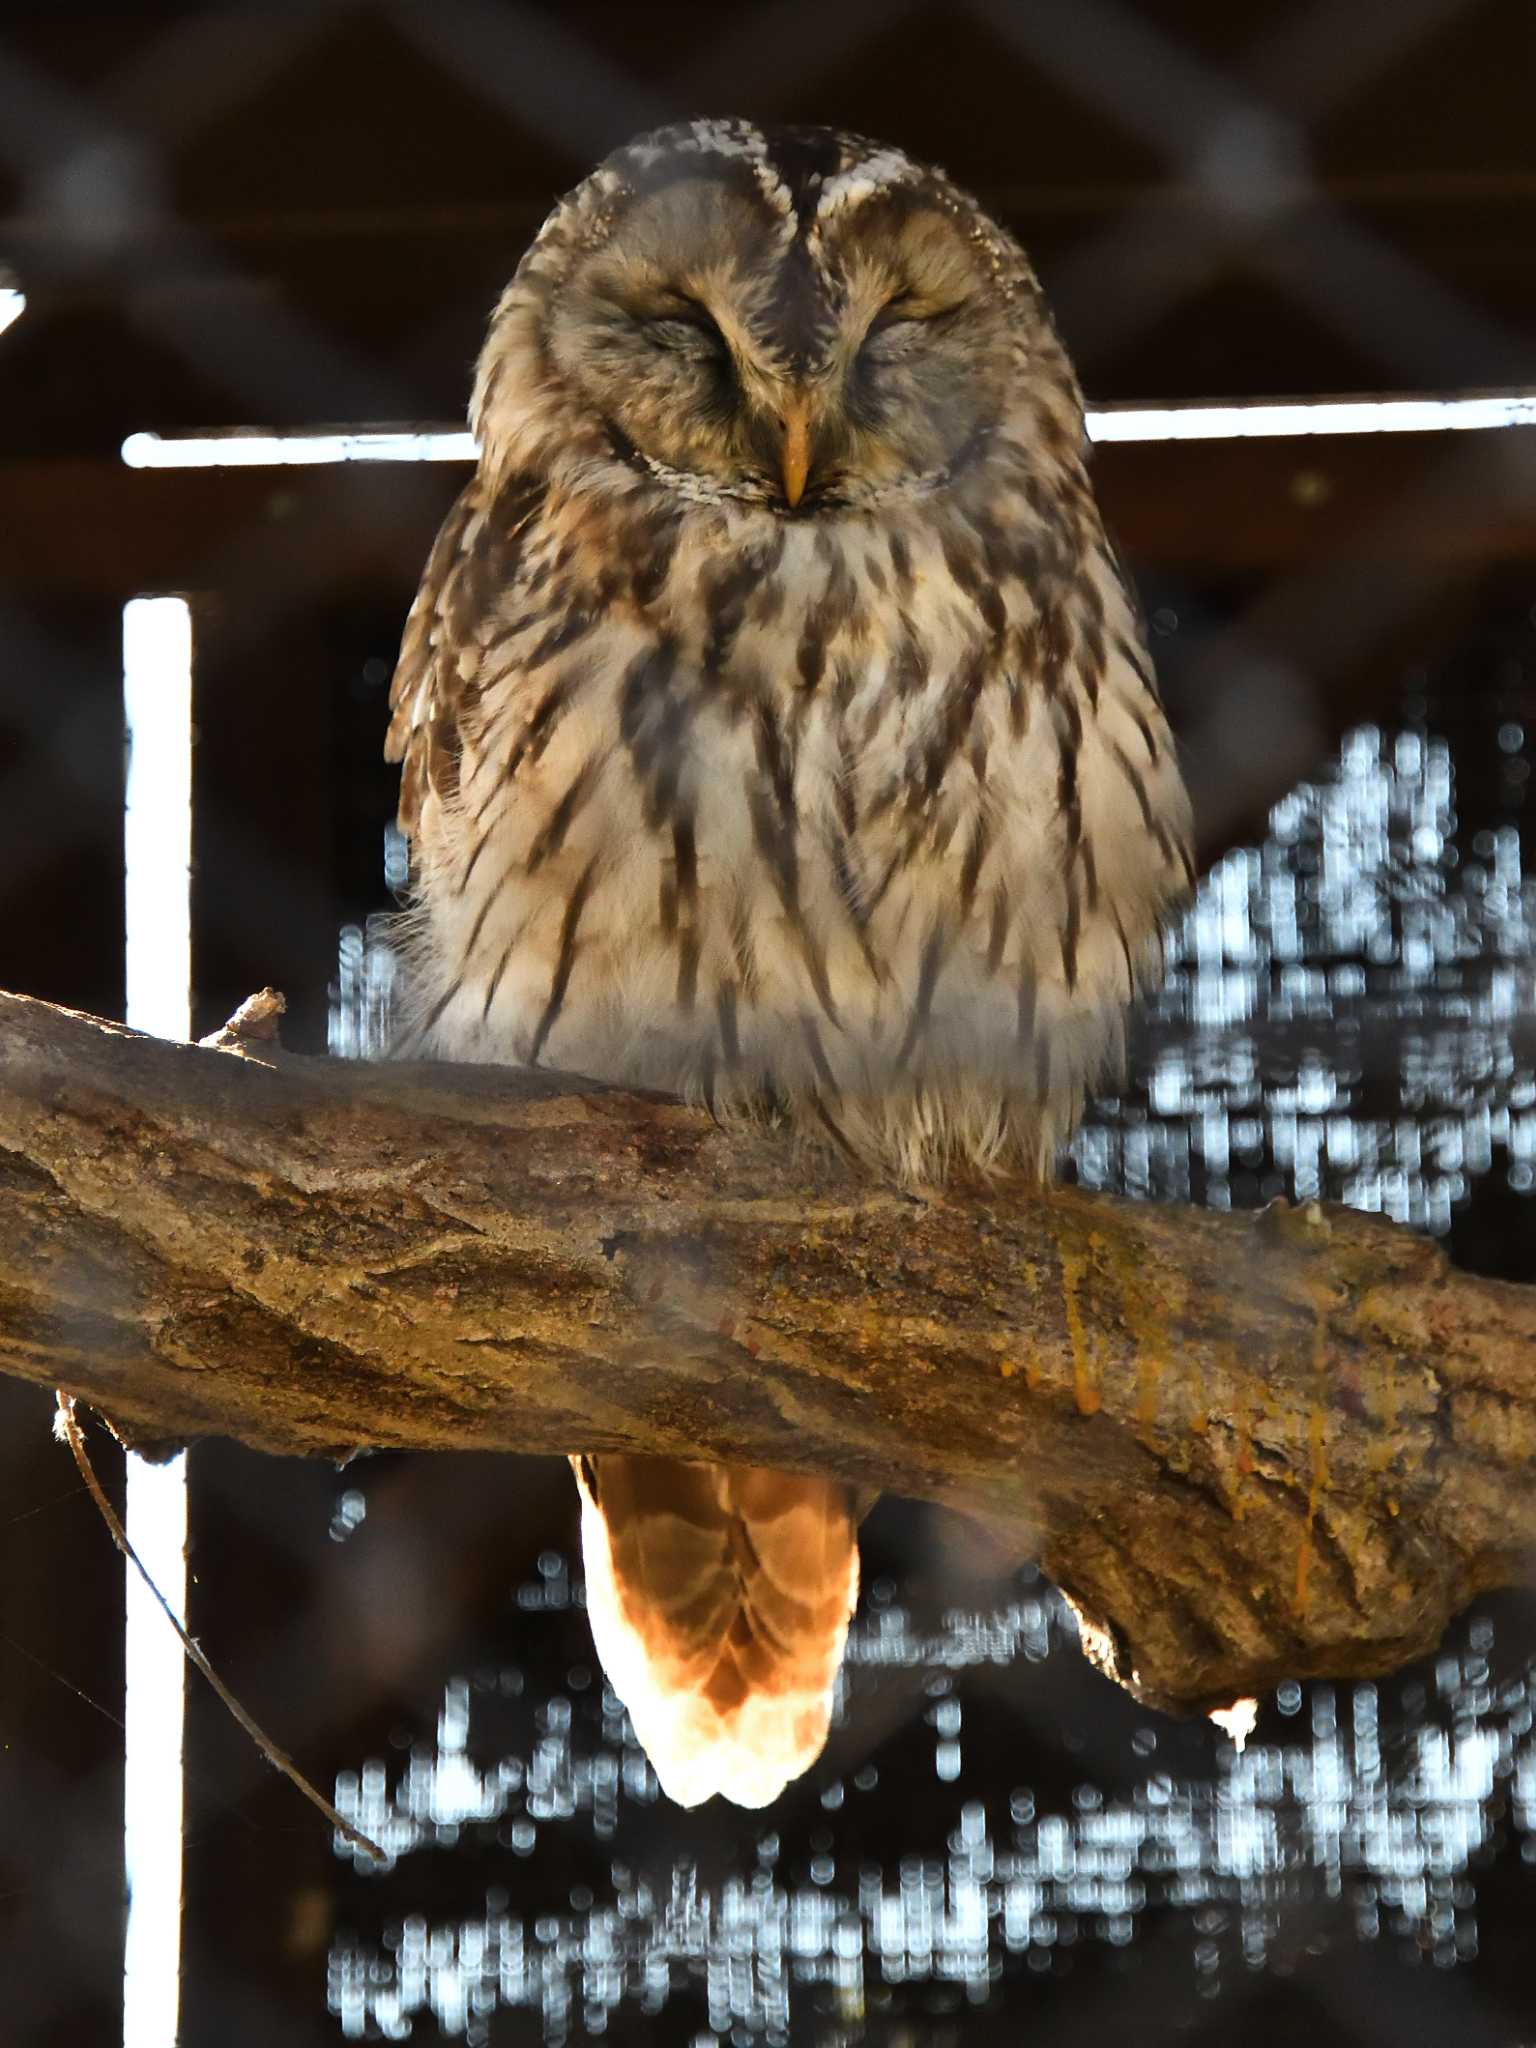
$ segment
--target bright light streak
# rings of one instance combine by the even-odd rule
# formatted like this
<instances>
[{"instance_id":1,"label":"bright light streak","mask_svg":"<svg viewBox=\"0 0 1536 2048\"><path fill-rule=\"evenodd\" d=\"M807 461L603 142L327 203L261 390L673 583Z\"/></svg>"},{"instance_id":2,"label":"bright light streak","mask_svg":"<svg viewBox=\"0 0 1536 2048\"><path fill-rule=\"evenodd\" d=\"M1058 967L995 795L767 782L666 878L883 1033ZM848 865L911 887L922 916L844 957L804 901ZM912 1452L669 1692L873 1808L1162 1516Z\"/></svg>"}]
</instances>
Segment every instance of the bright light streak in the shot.
<instances>
[{"instance_id":1,"label":"bright light streak","mask_svg":"<svg viewBox=\"0 0 1536 2048\"><path fill-rule=\"evenodd\" d=\"M178 2033L182 1886L184 1665L183 1647L151 1594L130 1564L126 1585L124 1854L128 1893L123 1990L123 2048L175 2048ZM130 1453L127 1462L126 1524L130 1542L178 1615L184 1620L187 1518L186 1453L157 1466Z\"/></svg>"},{"instance_id":2,"label":"bright light streak","mask_svg":"<svg viewBox=\"0 0 1536 2048\"><path fill-rule=\"evenodd\" d=\"M1117 407L1088 413L1088 432L1095 442L1130 441L1221 440L1266 437L1295 437L1480 430L1536 425L1536 393L1451 398L1341 399L1287 403L1257 402L1214 406L1192 405L1165 408Z\"/></svg>"},{"instance_id":3,"label":"bright light streak","mask_svg":"<svg viewBox=\"0 0 1536 2048\"><path fill-rule=\"evenodd\" d=\"M122 444L121 457L128 466L139 468L181 468L335 464L355 462L473 462L477 451L473 436L466 431L423 430L274 433L243 431L200 437L164 437L148 432L133 433Z\"/></svg>"},{"instance_id":4,"label":"bright light streak","mask_svg":"<svg viewBox=\"0 0 1536 2048\"><path fill-rule=\"evenodd\" d=\"M1152 442L1483 430L1536 425L1536 392L1453 397L1345 398L1290 402L1255 401L1221 405L1115 406L1087 411L1088 437L1097 442ZM122 443L123 462L137 468L185 468L339 464L354 462L472 462L478 449L470 432L443 429L273 433L244 430L189 438L136 432Z\"/></svg>"},{"instance_id":5,"label":"bright light streak","mask_svg":"<svg viewBox=\"0 0 1536 2048\"><path fill-rule=\"evenodd\" d=\"M124 710L128 746L124 826L127 1023L160 1037L187 1039L191 1029L190 914L192 671L191 616L184 599L135 598L124 609ZM184 1652L158 1604L130 1564L126 1585L124 1853L128 1890L123 1999L123 2048L174 2048L178 2033L182 1880ZM178 1616L185 1618L186 1460L184 1453L161 1466L127 1458L126 1523L129 1541Z\"/></svg>"},{"instance_id":6,"label":"bright light streak","mask_svg":"<svg viewBox=\"0 0 1536 2048\"><path fill-rule=\"evenodd\" d=\"M124 704L128 746L124 841L125 859L126 1021L136 1028L166 1038L186 1038L190 1030L191 679L191 623L188 603L176 597L132 599L124 608Z\"/></svg>"},{"instance_id":7,"label":"bright light streak","mask_svg":"<svg viewBox=\"0 0 1536 2048\"><path fill-rule=\"evenodd\" d=\"M0 333L2 333L17 321L25 310L27 302L25 294L18 288L0 286Z\"/></svg>"}]
</instances>

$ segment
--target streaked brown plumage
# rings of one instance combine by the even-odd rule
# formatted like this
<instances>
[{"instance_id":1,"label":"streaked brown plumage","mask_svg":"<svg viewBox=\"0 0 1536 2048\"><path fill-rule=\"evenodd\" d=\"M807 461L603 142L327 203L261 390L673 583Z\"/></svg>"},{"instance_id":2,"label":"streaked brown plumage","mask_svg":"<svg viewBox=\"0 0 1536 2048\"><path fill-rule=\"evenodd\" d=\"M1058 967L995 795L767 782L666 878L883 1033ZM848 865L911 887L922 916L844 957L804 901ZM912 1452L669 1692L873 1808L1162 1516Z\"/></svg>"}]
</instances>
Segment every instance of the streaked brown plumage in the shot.
<instances>
[{"instance_id":1,"label":"streaked brown plumage","mask_svg":"<svg viewBox=\"0 0 1536 2048\"><path fill-rule=\"evenodd\" d=\"M1124 1007L1156 956L1159 919L1189 882L1188 808L1135 614L1086 479L1080 395L1022 252L941 174L854 136L700 121L644 138L614 156L555 210L496 309L475 383L479 468L440 534L404 633L390 738L414 860L407 939L414 1041L455 1057L535 1062L687 1092L727 1115L769 1115L907 1185L931 1184L956 1165L1045 1171L1092 1081L1119 1057ZM820 1751L858 1569L848 1491L788 1475L602 1457L583 1466L589 1602L600 1653L672 1795L763 1802Z\"/></svg>"},{"instance_id":2,"label":"streaked brown plumage","mask_svg":"<svg viewBox=\"0 0 1536 2048\"><path fill-rule=\"evenodd\" d=\"M859 1574L851 1490L837 1482L742 1466L693 1465L670 1459L610 1455L574 1461L583 1501L583 1540L588 1606L607 1636L600 1646L608 1679L629 1707L637 1737L652 1757L662 1759L665 1788L679 1804L692 1805L720 1789L745 1806L765 1805L820 1752Z\"/></svg>"}]
</instances>

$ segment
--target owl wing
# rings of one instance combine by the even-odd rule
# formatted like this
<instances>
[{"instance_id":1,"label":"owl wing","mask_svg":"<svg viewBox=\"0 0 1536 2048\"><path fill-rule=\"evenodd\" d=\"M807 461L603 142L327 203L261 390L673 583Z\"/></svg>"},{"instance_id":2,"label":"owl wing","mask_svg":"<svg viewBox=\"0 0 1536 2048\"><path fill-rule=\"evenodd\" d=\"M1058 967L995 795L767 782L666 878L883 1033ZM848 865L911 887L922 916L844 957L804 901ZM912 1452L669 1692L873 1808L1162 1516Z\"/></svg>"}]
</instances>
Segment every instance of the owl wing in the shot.
<instances>
[{"instance_id":1,"label":"owl wing","mask_svg":"<svg viewBox=\"0 0 1536 2048\"><path fill-rule=\"evenodd\" d=\"M744 1465L713 1466L653 1457L605 1455L573 1460L583 1501L582 1532L589 1619L599 1657L669 1798L693 1807L716 1792L746 1807L766 1806L819 1756L826 1739L847 1627L857 1594L858 1560L853 1490L841 1483Z\"/></svg>"},{"instance_id":2,"label":"owl wing","mask_svg":"<svg viewBox=\"0 0 1536 2048\"><path fill-rule=\"evenodd\" d=\"M385 743L385 760L403 763L397 822L414 840L429 795L448 800L457 792L464 720L478 701L482 661L500 604L516 599L523 575L528 531L543 501L544 485L516 476L493 494L477 473L443 520L406 621L390 693L391 719Z\"/></svg>"}]
</instances>

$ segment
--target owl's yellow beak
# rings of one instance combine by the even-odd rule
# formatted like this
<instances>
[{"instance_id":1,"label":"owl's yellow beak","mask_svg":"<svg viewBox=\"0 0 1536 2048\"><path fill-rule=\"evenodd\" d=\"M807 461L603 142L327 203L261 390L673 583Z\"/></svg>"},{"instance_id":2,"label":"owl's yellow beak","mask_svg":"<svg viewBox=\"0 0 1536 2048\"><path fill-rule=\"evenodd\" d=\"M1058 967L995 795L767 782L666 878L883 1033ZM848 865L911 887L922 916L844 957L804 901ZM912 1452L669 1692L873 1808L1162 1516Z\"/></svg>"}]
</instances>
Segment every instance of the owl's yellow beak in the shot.
<instances>
[{"instance_id":1,"label":"owl's yellow beak","mask_svg":"<svg viewBox=\"0 0 1536 2048\"><path fill-rule=\"evenodd\" d=\"M781 451L781 471L786 501L791 508L796 507L803 495L810 465L810 440L809 403L805 398L796 396L785 400L780 416L784 435Z\"/></svg>"}]
</instances>

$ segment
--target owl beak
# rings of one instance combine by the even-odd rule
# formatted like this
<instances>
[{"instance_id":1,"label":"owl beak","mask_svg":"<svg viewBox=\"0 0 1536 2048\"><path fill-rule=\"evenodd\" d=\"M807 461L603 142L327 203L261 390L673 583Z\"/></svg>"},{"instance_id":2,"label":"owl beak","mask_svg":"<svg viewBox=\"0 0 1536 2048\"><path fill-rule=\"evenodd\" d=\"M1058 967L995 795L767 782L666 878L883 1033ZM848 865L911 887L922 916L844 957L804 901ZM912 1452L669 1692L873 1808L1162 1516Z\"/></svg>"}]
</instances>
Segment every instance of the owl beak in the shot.
<instances>
[{"instance_id":1,"label":"owl beak","mask_svg":"<svg viewBox=\"0 0 1536 2048\"><path fill-rule=\"evenodd\" d=\"M803 496L810 465L809 402L801 396L785 400L780 416L783 431L780 464L786 502L792 508L796 507Z\"/></svg>"}]
</instances>

